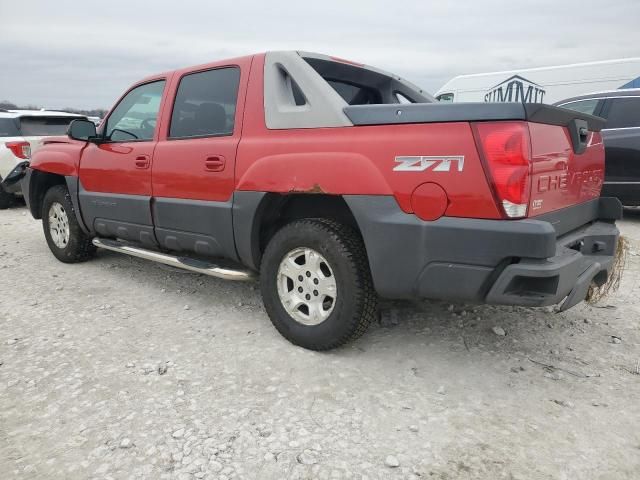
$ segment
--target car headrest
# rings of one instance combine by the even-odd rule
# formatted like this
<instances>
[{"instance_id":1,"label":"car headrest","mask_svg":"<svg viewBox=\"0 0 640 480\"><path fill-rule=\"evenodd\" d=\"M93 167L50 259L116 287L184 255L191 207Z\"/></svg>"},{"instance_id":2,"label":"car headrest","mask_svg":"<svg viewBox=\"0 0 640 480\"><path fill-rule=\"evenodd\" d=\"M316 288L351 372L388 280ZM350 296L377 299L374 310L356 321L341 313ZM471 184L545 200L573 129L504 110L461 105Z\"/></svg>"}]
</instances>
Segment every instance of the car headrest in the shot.
<instances>
[{"instance_id":1,"label":"car headrest","mask_svg":"<svg viewBox=\"0 0 640 480\"><path fill-rule=\"evenodd\" d=\"M226 111L220 104L214 103L202 103L195 112L195 120L201 130L206 130L206 133L224 133L226 130Z\"/></svg>"}]
</instances>

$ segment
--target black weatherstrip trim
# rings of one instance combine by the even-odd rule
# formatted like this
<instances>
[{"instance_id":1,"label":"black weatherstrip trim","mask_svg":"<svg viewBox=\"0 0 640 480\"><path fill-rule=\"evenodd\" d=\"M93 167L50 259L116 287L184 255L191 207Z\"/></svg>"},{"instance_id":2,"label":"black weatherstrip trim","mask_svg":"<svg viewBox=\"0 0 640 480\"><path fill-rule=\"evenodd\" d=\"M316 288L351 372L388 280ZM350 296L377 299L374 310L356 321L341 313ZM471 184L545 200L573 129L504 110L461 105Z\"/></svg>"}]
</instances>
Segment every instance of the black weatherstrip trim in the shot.
<instances>
[{"instance_id":1,"label":"black weatherstrip trim","mask_svg":"<svg viewBox=\"0 0 640 480\"><path fill-rule=\"evenodd\" d=\"M587 122L589 131L599 131L605 126L605 119L562 108L543 104L519 103L423 103L403 105L396 104L390 105L358 105L345 107L344 112L354 125L375 125L421 123L463 122L517 120L561 126L568 126L576 119Z\"/></svg>"},{"instance_id":2,"label":"black weatherstrip trim","mask_svg":"<svg viewBox=\"0 0 640 480\"><path fill-rule=\"evenodd\" d=\"M152 208L156 234L159 242L165 248L175 251L192 251L200 255L206 256L225 257L233 260L237 259L233 235L232 220L232 200L226 201L211 201L158 197L154 197Z\"/></svg>"},{"instance_id":3,"label":"black weatherstrip trim","mask_svg":"<svg viewBox=\"0 0 640 480\"><path fill-rule=\"evenodd\" d=\"M89 235L90 231L84 221L81 210L79 202L79 178L76 176L65 176L66 185L70 195L71 199L75 212L76 218L81 228L85 234Z\"/></svg>"},{"instance_id":4,"label":"black weatherstrip trim","mask_svg":"<svg viewBox=\"0 0 640 480\"><path fill-rule=\"evenodd\" d=\"M150 207L150 196L124 194L114 193L92 192L85 190L81 182L78 182L79 192L79 200L82 211L82 215L86 221L87 226L91 227L95 218L102 218L142 225L152 225L152 221Z\"/></svg>"},{"instance_id":5,"label":"black weatherstrip trim","mask_svg":"<svg viewBox=\"0 0 640 480\"><path fill-rule=\"evenodd\" d=\"M78 201L80 206L81 216L90 232L105 237L111 237L140 242L146 245L155 245L156 241L153 232L153 225L150 206L150 196L136 195L115 193L93 192L85 190L79 179L78 184Z\"/></svg>"},{"instance_id":6,"label":"black weatherstrip trim","mask_svg":"<svg viewBox=\"0 0 640 480\"><path fill-rule=\"evenodd\" d=\"M243 264L255 270L259 270L260 250L259 233L259 220L267 202L261 202L267 194L265 192L247 191L236 191L234 194L233 207L233 228L237 253L240 260Z\"/></svg>"}]
</instances>

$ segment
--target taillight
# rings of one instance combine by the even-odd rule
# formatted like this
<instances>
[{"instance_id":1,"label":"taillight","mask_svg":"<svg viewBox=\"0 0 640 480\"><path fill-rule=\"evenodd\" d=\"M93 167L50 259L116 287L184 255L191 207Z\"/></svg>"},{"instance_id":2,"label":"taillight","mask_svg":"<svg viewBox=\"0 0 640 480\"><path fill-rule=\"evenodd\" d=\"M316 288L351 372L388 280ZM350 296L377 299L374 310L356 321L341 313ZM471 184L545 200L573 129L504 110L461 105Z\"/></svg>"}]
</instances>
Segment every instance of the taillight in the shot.
<instances>
[{"instance_id":1,"label":"taillight","mask_svg":"<svg viewBox=\"0 0 640 480\"><path fill-rule=\"evenodd\" d=\"M31 155L30 143L23 141L21 142L6 142L5 144L7 148L11 150L16 157L23 159L29 159Z\"/></svg>"},{"instance_id":2,"label":"taillight","mask_svg":"<svg viewBox=\"0 0 640 480\"><path fill-rule=\"evenodd\" d=\"M497 200L507 218L519 218L526 217L529 202L531 185L531 155L529 131L525 122L485 122L473 124L477 141Z\"/></svg>"}]
</instances>

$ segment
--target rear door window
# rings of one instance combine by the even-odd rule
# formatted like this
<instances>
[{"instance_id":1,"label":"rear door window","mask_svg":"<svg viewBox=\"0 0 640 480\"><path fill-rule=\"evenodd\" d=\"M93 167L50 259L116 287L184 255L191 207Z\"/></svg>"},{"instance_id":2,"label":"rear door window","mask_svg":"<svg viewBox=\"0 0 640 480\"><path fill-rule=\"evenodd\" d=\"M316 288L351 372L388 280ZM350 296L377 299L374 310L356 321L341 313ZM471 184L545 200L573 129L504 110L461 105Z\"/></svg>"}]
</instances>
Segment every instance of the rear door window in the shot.
<instances>
[{"instance_id":1,"label":"rear door window","mask_svg":"<svg viewBox=\"0 0 640 480\"><path fill-rule=\"evenodd\" d=\"M26 116L20 118L20 123L21 131L23 136L49 136L66 135L69 124L77 118L71 117L57 117L35 116L32 117Z\"/></svg>"},{"instance_id":2,"label":"rear door window","mask_svg":"<svg viewBox=\"0 0 640 480\"><path fill-rule=\"evenodd\" d=\"M607 121L605 129L621 128L640 127L640 97L622 97L609 99L606 114Z\"/></svg>"},{"instance_id":3,"label":"rear door window","mask_svg":"<svg viewBox=\"0 0 640 480\"><path fill-rule=\"evenodd\" d=\"M240 69L236 67L227 67L184 75L181 80L177 91L172 114L169 135L171 139L176 139L218 136L228 136L233 134L240 75Z\"/></svg>"},{"instance_id":4,"label":"rear door window","mask_svg":"<svg viewBox=\"0 0 640 480\"><path fill-rule=\"evenodd\" d=\"M17 120L13 118L0 118L0 137L11 137L20 136L20 134Z\"/></svg>"}]
</instances>

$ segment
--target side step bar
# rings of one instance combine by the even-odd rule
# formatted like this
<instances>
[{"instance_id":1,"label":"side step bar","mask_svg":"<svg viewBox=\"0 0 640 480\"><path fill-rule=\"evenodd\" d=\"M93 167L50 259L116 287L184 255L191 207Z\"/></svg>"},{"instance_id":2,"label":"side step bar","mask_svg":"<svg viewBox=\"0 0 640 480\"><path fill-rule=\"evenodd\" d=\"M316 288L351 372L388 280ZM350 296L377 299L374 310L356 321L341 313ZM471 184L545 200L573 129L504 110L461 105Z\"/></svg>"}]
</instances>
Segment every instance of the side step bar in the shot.
<instances>
[{"instance_id":1,"label":"side step bar","mask_svg":"<svg viewBox=\"0 0 640 480\"><path fill-rule=\"evenodd\" d=\"M199 273L210 276L228 280L245 281L255 278L255 274L249 270L240 270L227 268L219 266L213 263L186 257L180 257L129 245L115 240L100 238L93 238L92 243L97 247L160 263L174 267Z\"/></svg>"}]
</instances>

